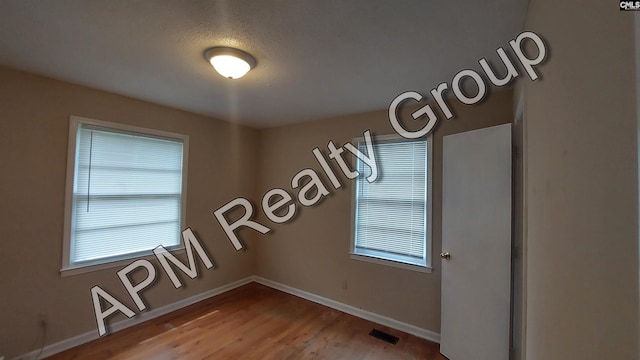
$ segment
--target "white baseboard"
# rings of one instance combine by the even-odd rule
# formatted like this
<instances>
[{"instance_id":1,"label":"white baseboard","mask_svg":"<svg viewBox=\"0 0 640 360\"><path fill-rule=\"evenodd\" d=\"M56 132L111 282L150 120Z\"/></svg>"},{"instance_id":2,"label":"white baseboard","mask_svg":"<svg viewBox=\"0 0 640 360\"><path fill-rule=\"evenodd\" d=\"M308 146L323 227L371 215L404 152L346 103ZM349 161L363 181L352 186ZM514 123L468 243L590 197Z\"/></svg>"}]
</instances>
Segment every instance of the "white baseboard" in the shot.
<instances>
[{"instance_id":1,"label":"white baseboard","mask_svg":"<svg viewBox=\"0 0 640 360\"><path fill-rule=\"evenodd\" d=\"M337 301L319 296L293 287L269 280L258 276L254 276L253 281L278 290L297 296L322 305L347 313L351 315L402 331L433 342L440 343L440 334L432 331L377 314L354 307Z\"/></svg>"},{"instance_id":2,"label":"white baseboard","mask_svg":"<svg viewBox=\"0 0 640 360\"><path fill-rule=\"evenodd\" d=\"M109 326L110 332L113 333L141 323L166 314L236 288L254 281L254 277L251 276L193 296L143 313L137 314L132 318L119 321ZM59 342L45 346L40 357L44 358L83 344L99 338L98 329L90 331ZM41 351L36 350L17 357L12 360L28 360L35 359Z\"/></svg>"},{"instance_id":3,"label":"white baseboard","mask_svg":"<svg viewBox=\"0 0 640 360\"><path fill-rule=\"evenodd\" d=\"M438 343L440 342L440 334L409 324L364 310L333 300L326 298L286 285L257 276L250 276L245 278L167 305L137 315L132 318L123 320L115 323L110 326L111 333L119 331L174 311L242 286L251 282L255 282L346 313L361 318L386 326ZM44 358L83 344L99 338L98 330L90 331L56 343L45 346L40 357ZM12 360L31 360L36 358L41 350L36 350L17 357Z\"/></svg>"}]
</instances>

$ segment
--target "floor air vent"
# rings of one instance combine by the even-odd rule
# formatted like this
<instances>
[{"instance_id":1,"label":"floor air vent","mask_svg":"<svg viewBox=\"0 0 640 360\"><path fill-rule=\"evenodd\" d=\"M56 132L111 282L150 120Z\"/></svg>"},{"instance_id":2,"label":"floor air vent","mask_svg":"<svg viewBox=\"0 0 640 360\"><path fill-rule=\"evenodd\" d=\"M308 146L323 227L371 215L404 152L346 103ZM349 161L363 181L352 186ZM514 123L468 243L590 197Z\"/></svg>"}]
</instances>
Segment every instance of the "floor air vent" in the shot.
<instances>
[{"instance_id":1,"label":"floor air vent","mask_svg":"<svg viewBox=\"0 0 640 360\"><path fill-rule=\"evenodd\" d=\"M397 337L382 331L376 329L372 329L369 335L381 340L382 340L395 345L399 340L399 338Z\"/></svg>"}]
</instances>

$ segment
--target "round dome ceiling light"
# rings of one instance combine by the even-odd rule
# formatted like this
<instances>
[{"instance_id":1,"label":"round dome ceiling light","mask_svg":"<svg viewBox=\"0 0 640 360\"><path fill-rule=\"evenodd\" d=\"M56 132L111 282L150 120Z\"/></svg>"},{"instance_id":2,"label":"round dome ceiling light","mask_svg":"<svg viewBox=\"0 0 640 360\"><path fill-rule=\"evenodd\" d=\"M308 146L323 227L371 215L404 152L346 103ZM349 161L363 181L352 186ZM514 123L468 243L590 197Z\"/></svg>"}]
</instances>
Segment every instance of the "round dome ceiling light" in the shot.
<instances>
[{"instance_id":1,"label":"round dome ceiling light","mask_svg":"<svg viewBox=\"0 0 640 360\"><path fill-rule=\"evenodd\" d=\"M205 51L204 56L207 61L211 63L211 64L218 73L224 77L231 79L237 79L242 77L250 70L256 66L256 61L254 57L243 51L234 48L224 47L214 47Z\"/></svg>"}]
</instances>

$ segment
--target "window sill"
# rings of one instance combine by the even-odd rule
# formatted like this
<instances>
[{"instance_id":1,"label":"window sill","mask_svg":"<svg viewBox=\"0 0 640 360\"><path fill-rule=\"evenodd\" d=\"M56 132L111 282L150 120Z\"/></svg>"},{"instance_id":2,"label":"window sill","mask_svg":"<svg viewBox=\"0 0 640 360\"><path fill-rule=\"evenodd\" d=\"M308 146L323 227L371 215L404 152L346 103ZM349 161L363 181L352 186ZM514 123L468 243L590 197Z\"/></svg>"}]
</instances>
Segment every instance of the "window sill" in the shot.
<instances>
[{"instance_id":1,"label":"window sill","mask_svg":"<svg viewBox=\"0 0 640 360\"><path fill-rule=\"evenodd\" d=\"M363 255L351 253L350 254L351 259L373 263L381 265L389 266L419 272L426 273L430 273L434 270L429 266L424 266L416 265L405 263L389 260Z\"/></svg>"},{"instance_id":2,"label":"window sill","mask_svg":"<svg viewBox=\"0 0 640 360\"><path fill-rule=\"evenodd\" d=\"M126 266L135 261L140 259L151 260L156 258L154 254L151 252L145 255L140 255L133 257L101 263L70 266L63 267L60 271L61 277L65 277L114 268ZM184 247L181 247L174 250L170 250L172 254L182 254L186 252Z\"/></svg>"}]
</instances>

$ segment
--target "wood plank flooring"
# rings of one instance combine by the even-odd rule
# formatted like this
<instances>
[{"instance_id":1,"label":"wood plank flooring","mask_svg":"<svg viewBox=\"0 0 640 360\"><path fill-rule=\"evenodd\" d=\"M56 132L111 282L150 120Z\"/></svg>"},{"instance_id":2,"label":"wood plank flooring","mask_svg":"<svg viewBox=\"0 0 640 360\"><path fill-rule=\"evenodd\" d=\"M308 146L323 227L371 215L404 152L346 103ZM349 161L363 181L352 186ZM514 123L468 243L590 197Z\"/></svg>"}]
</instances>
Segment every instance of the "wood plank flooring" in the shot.
<instances>
[{"instance_id":1,"label":"wood plank flooring","mask_svg":"<svg viewBox=\"0 0 640 360\"><path fill-rule=\"evenodd\" d=\"M256 283L251 283L238 288L168 314L47 358L51 360L74 359L257 359L411 359L446 360L439 352L438 344L346 314L341 312ZM396 345L371 337L367 334L375 327L400 338Z\"/></svg>"}]
</instances>

